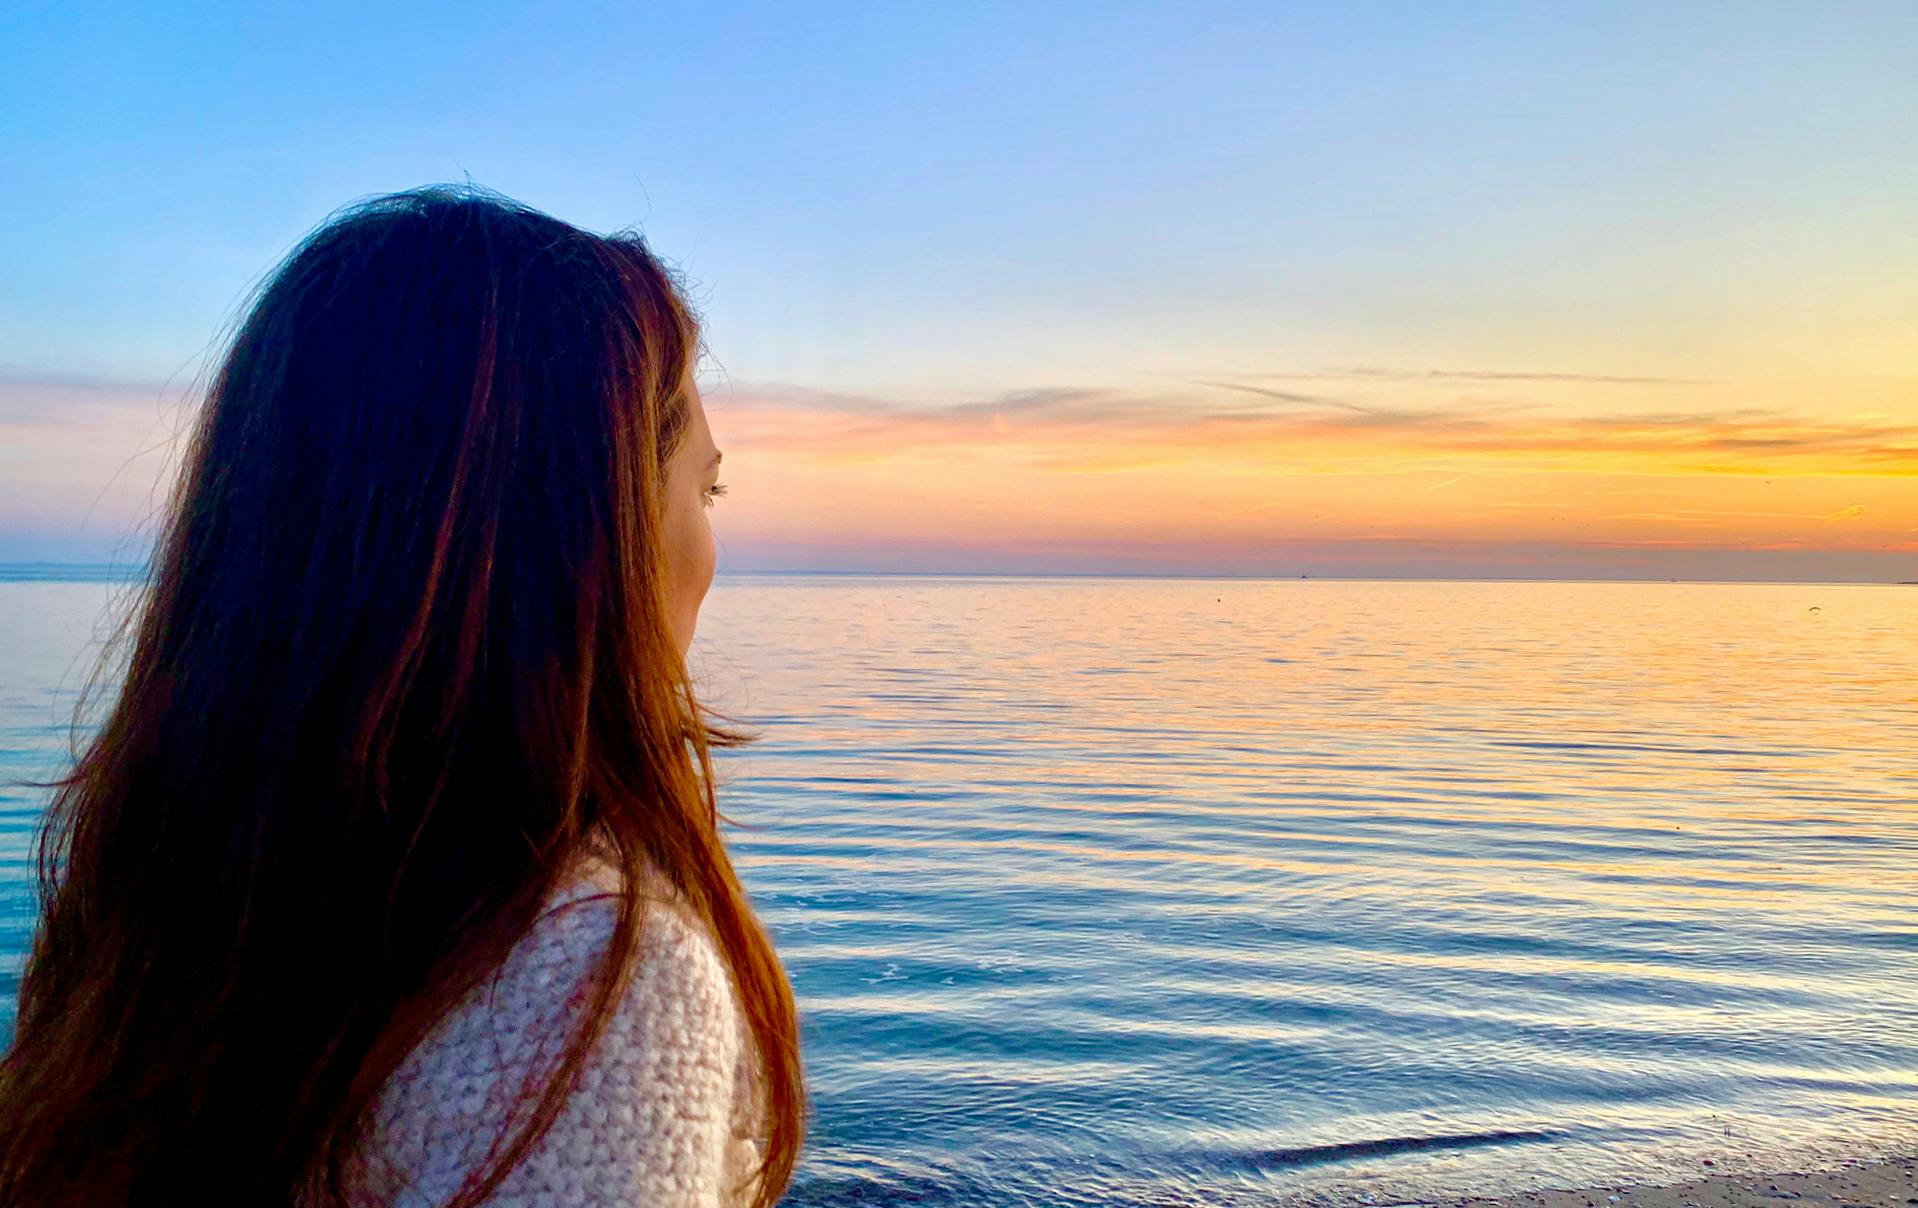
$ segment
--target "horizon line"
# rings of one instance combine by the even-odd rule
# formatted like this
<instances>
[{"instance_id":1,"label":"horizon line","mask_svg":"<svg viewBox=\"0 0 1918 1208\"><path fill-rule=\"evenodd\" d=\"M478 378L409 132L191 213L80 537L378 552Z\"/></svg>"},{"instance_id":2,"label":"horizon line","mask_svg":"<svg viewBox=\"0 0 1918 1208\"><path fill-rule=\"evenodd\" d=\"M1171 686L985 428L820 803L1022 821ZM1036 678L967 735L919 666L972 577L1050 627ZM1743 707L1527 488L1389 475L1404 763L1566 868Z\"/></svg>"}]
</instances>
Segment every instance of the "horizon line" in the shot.
<instances>
[{"instance_id":1,"label":"horizon line","mask_svg":"<svg viewBox=\"0 0 1918 1208\"><path fill-rule=\"evenodd\" d=\"M717 571L714 578L793 577L884 578L1077 579L1276 582L1399 582L1600 583L1815 586L1918 586L1918 580L1741 579L1604 577L1584 575L1550 576L1431 575L1217 574L1130 572L938 571L797 569L745 569ZM0 582L11 573L34 570L75 572L62 576L68 581L136 580L144 577L144 564L137 568L113 562L41 560L0 560Z\"/></svg>"}]
</instances>

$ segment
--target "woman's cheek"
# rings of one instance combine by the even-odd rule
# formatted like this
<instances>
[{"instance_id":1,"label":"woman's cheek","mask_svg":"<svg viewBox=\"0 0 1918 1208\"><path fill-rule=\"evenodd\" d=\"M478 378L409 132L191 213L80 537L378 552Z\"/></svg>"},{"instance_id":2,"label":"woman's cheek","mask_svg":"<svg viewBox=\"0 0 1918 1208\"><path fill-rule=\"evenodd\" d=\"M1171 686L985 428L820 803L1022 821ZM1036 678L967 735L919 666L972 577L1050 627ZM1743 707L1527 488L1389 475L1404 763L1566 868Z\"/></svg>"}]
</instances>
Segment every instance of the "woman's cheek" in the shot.
<instances>
[{"instance_id":1,"label":"woman's cheek","mask_svg":"<svg viewBox=\"0 0 1918 1208\"><path fill-rule=\"evenodd\" d=\"M677 498L668 513L662 538L663 553L667 563L665 570L675 634L683 651L690 642L703 592L701 581L703 573L701 546L706 537L706 523L698 513L698 504L689 506Z\"/></svg>"},{"instance_id":2,"label":"woman's cheek","mask_svg":"<svg viewBox=\"0 0 1918 1208\"><path fill-rule=\"evenodd\" d=\"M709 519L700 525L700 537L703 567L700 578L699 594L701 599L707 594L716 572L716 542Z\"/></svg>"}]
</instances>

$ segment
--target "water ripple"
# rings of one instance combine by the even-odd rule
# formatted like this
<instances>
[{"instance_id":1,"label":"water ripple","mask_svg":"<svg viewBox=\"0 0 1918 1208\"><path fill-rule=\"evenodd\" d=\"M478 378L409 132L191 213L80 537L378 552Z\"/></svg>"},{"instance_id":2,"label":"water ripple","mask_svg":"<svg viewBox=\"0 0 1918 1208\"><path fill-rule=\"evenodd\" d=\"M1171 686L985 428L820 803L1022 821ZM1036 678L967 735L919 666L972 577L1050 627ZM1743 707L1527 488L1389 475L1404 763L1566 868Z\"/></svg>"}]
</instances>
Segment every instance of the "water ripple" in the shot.
<instances>
[{"instance_id":1,"label":"water ripple","mask_svg":"<svg viewBox=\"0 0 1918 1208\"><path fill-rule=\"evenodd\" d=\"M817 1114L790 1204L1234 1206L1300 1199L1407 1199L1693 1174L1699 1160L1795 1163L1918 1142L1918 719L1904 669L1918 664L1909 588L1763 585L872 579L751 576L716 583L695 650L705 699L762 729L761 742L718 756L729 842L794 979ZM92 627L112 585L0 578L0 771L41 775L57 766ZM32 917L28 845L42 797L8 788L0 798L0 987L10 1004Z\"/></svg>"}]
</instances>

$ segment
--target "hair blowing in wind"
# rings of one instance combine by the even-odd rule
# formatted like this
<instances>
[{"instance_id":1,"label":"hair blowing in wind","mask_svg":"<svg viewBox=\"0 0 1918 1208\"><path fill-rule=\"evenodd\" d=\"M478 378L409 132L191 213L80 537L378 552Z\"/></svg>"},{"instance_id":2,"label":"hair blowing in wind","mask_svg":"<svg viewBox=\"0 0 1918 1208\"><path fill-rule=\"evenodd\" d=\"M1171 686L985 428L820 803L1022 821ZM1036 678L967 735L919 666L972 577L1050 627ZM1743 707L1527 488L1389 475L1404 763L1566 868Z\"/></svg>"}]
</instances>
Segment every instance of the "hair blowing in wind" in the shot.
<instances>
[{"instance_id":1,"label":"hair blowing in wind","mask_svg":"<svg viewBox=\"0 0 1918 1208\"><path fill-rule=\"evenodd\" d=\"M749 741L699 704L668 626L660 536L663 467L683 434L698 327L673 278L635 234L599 236L473 188L433 188L382 197L346 210L305 240L259 290L211 380L159 533L150 577L119 637L125 675L116 699L54 793L38 856L42 918L21 983L16 1039L0 1064L0 1203L33 1205L338 1202L342 1164L365 1134L379 1088L447 1008L499 966L583 843L605 842L630 879L650 860L704 920L733 976L764 1074L769 1128L758 1203L770 1206L789 1184L806 1112L791 986L738 881L718 830L711 748ZM464 1186L454 1208L480 1202L549 1127L637 959L644 898L627 893L591 1002L559 1065L519 1089L529 1119Z\"/></svg>"}]
</instances>

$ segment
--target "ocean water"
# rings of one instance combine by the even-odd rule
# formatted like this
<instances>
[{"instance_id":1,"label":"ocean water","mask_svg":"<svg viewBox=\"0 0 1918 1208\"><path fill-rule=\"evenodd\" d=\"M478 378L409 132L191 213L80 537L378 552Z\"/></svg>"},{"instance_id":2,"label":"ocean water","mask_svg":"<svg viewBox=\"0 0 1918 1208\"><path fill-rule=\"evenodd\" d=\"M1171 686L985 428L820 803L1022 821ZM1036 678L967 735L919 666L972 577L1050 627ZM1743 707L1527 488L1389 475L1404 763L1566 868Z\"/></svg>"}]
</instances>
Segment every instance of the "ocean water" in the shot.
<instances>
[{"instance_id":1,"label":"ocean water","mask_svg":"<svg viewBox=\"0 0 1918 1208\"><path fill-rule=\"evenodd\" d=\"M794 978L816 1115L790 1205L1242 1205L1308 1200L1397 1200L1678 1177L1912 1148L1918 1133L1918 587L1886 586L737 576L715 582L694 654L705 699L760 731L756 745L721 755L721 799L735 856ZM56 766L101 609L119 586L0 576L0 774L39 774ZM32 919L26 860L41 797L12 788L0 800L0 988L9 1002Z\"/></svg>"}]
</instances>

